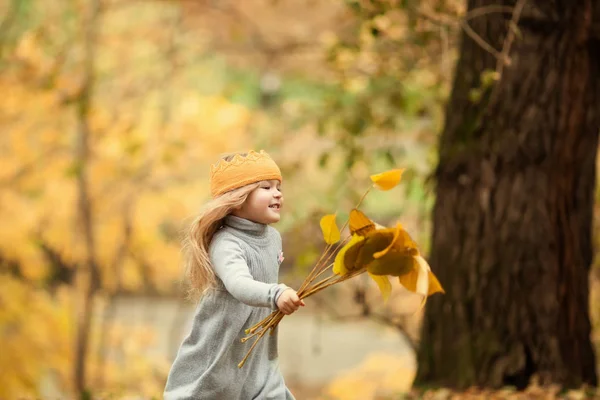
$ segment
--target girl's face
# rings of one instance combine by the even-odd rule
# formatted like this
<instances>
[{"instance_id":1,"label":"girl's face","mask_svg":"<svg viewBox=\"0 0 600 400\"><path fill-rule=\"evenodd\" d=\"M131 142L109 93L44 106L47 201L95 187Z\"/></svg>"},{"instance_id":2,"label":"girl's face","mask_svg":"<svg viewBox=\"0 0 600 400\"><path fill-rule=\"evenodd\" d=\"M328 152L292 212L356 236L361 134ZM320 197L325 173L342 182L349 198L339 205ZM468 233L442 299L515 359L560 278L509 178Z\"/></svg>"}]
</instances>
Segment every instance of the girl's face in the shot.
<instances>
[{"instance_id":1,"label":"girl's face","mask_svg":"<svg viewBox=\"0 0 600 400\"><path fill-rule=\"evenodd\" d=\"M281 192L281 184L279 180L260 181L260 186L251 192L242 206L238 209L232 212L233 215L263 224L270 224L280 221L280 212L283 202L283 196Z\"/></svg>"}]
</instances>

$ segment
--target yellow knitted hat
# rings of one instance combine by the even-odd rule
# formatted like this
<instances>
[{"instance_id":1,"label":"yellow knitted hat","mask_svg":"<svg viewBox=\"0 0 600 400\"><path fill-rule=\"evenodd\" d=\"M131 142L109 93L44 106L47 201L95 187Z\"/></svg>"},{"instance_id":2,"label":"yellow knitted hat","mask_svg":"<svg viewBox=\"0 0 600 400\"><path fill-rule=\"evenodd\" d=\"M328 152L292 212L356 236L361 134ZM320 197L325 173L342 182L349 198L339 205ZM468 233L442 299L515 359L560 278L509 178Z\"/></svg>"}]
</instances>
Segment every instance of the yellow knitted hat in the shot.
<instances>
[{"instance_id":1,"label":"yellow knitted hat","mask_svg":"<svg viewBox=\"0 0 600 400\"><path fill-rule=\"evenodd\" d=\"M262 150L258 152L251 150L244 156L237 154L229 161L222 159L211 165L210 172L210 188L213 198L227 192L255 182L266 180L276 179L282 181L280 169L267 153Z\"/></svg>"}]
</instances>

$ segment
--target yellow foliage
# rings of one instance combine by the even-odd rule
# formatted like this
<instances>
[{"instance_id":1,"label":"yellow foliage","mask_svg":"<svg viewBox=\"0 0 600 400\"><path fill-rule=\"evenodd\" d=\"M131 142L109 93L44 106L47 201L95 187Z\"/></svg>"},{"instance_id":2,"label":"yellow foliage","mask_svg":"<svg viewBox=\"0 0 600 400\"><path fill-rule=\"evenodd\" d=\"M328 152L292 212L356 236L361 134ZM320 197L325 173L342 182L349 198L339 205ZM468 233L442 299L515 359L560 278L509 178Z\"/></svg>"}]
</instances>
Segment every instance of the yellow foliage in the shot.
<instances>
[{"instance_id":1,"label":"yellow foliage","mask_svg":"<svg viewBox=\"0 0 600 400\"><path fill-rule=\"evenodd\" d=\"M40 44L39 36L33 31L28 31L22 35L16 48L15 55L17 58L33 67L40 68L46 68L50 62L49 58L45 54Z\"/></svg>"},{"instance_id":2,"label":"yellow foliage","mask_svg":"<svg viewBox=\"0 0 600 400\"><path fill-rule=\"evenodd\" d=\"M415 259L417 260L419 267L419 274L417 279L416 288L416 292L426 297L435 293L445 293L439 282L435 276L431 271L430 266L422 256L416 256Z\"/></svg>"},{"instance_id":3,"label":"yellow foliage","mask_svg":"<svg viewBox=\"0 0 600 400\"><path fill-rule=\"evenodd\" d=\"M400 276L399 277L399 283L403 286L408 290L412 292L416 292L417 288L417 280L419 275L419 271L416 267L409 272Z\"/></svg>"},{"instance_id":4,"label":"yellow foliage","mask_svg":"<svg viewBox=\"0 0 600 400\"><path fill-rule=\"evenodd\" d=\"M340 239L340 232L337 226L336 221L336 214L329 214L321 218L320 223L321 230L325 241L328 244L333 244L337 243Z\"/></svg>"},{"instance_id":5,"label":"yellow foliage","mask_svg":"<svg viewBox=\"0 0 600 400\"><path fill-rule=\"evenodd\" d=\"M371 179L375 187L381 190L385 191L390 190L396 186L400 181L403 173L405 169L393 169L379 174L371 175Z\"/></svg>"},{"instance_id":6,"label":"yellow foliage","mask_svg":"<svg viewBox=\"0 0 600 400\"><path fill-rule=\"evenodd\" d=\"M60 384L64 388L68 387L67 380L69 376L72 345L70 313L70 293L65 289L60 289L53 297L42 289L38 289L4 274L0 278L0 325L0 341L3 345L0 354L0 368L3 372L0 381L0 398L16 398L20 396L37 396L37 384L42 378L51 373L61 377Z\"/></svg>"},{"instance_id":7,"label":"yellow foliage","mask_svg":"<svg viewBox=\"0 0 600 400\"><path fill-rule=\"evenodd\" d=\"M417 265L417 263L414 256L407 252L397 251L394 250L379 258L375 259L368 264L367 269L371 274L379 276L402 276L409 273L415 269Z\"/></svg>"},{"instance_id":8,"label":"yellow foliage","mask_svg":"<svg viewBox=\"0 0 600 400\"><path fill-rule=\"evenodd\" d=\"M117 276L132 282L119 282L126 287L137 288L147 278L159 288L165 288L180 278L180 234L184 218L195 213L207 192L201 190L205 185L206 173L198 175L197 169L212 162L222 152L231 149L229 140L241 146L244 142L248 111L243 106L232 104L221 96L205 97L190 93L176 105L172 124L164 127L153 104L142 110L143 120L137 123L125 115L116 119L110 109L113 104L99 102L91 109L90 120L92 130L91 155L88 166L96 251L101 273L110 288L116 288ZM44 279L49 271L41 244L55 252L68 267L80 264L85 258L85 248L79 220L77 183L75 179L82 166L73 165L73 138L77 130L73 108L61 106L55 93L35 89L9 75L0 78L0 86L6 95L0 97L0 107L2 111L3 133L0 137L0 181L12 182L0 189L0 255L17 263L25 274L32 280ZM176 164L165 165L160 157L162 149L171 149ZM32 37L22 42L23 57L34 54ZM151 277L142 278L141 273L152 273ZM159 130L166 130L177 135L170 135Z\"/></svg>"},{"instance_id":9,"label":"yellow foliage","mask_svg":"<svg viewBox=\"0 0 600 400\"><path fill-rule=\"evenodd\" d=\"M369 272L368 273L369 275L372 279L377 285L381 293L384 300L384 303L388 301L391 294L391 288L392 290L391 284L388 277L386 276L375 275Z\"/></svg>"},{"instance_id":10,"label":"yellow foliage","mask_svg":"<svg viewBox=\"0 0 600 400\"><path fill-rule=\"evenodd\" d=\"M155 377L167 375L170 364L163 360L154 360L147 355L158 346L156 333L149 327L142 324L133 327L114 322L105 333L106 346L107 352L104 363L100 364L95 360L90 365L89 376L92 378L90 382L95 382L95 377L103 376L104 386L110 388L106 394L118 398L126 398L128 394L145 398L155 397L163 391L165 382Z\"/></svg>"},{"instance_id":11,"label":"yellow foliage","mask_svg":"<svg viewBox=\"0 0 600 400\"><path fill-rule=\"evenodd\" d=\"M336 256L334 262L333 269L333 273L339 275L346 275L349 271L346 265L346 259L345 261L346 252L355 245L364 241L364 237L357 235L353 235L348 243L342 247Z\"/></svg>"},{"instance_id":12,"label":"yellow foliage","mask_svg":"<svg viewBox=\"0 0 600 400\"><path fill-rule=\"evenodd\" d=\"M353 208L349 218L350 230L353 234L351 240L341 248L334 261L333 272L339 275L345 275L353 271L365 269L377 284L385 301L389 297L391 287L387 276L399 276L399 282L409 290L423 296L422 306L427 296L440 292L444 294L444 290L427 263L420 255L417 245L399 222L395 228L386 228L375 223L359 210Z\"/></svg>"},{"instance_id":13,"label":"yellow foliage","mask_svg":"<svg viewBox=\"0 0 600 400\"><path fill-rule=\"evenodd\" d=\"M76 268L86 261L86 244L82 232L77 178L84 166L74 163L78 135L77 96L83 84L79 43L60 43L66 12L54 2L41 2L35 6L47 25L18 37L16 47L0 80L0 259L18 265L19 281L6 274L6 265L0 268L0 371L0 398L38 397L40 387L48 376L55 376L61 391L68 394L71 390L74 337L70 302L76 297L71 288L61 288L51 295L42 285L56 272L49 259L47 249L61 268ZM173 94L165 113L165 88L148 81L148 75L135 67L133 78L123 78L117 69L126 60L140 46L124 45L123 38L131 35L131 22L125 19L128 36L103 29L102 45L98 46L97 69L101 78L96 81L87 121L90 129L87 171L96 260L102 280L101 293L110 293L117 289L138 290L148 282L160 291L172 289L181 277L180 242L184 219L196 213L207 196L207 166L222 152L249 147L251 143L247 133L250 111L243 105L235 104L223 96L201 96L184 81L169 87ZM152 347L148 330L133 334L128 331L127 366L108 359L106 369L106 386L127 388L130 392L150 398L162 392L163 381L155 377L164 377L169 365L142 358L138 353ZM68 54L67 61L51 77L51 70L57 63L55 48L64 47ZM95 363L96 347L91 347L88 376L93 380L99 367ZM157 20L165 15L154 9L155 20L146 22L155 31ZM52 33L60 25L59 35L49 40L41 32ZM112 26L112 15L102 21ZM68 10L75 16L88 14ZM120 57L110 57L116 50Z\"/></svg>"},{"instance_id":14,"label":"yellow foliage","mask_svg":"<svg viewBox=\"0 0 600 400\"><path fill-rule=\"evenodd\" d=\"M429 287L429 289L427 295L429 296L435 293L445 293L445 291L438 280L436 276L430 271L428 271Z\"/></svg>"},{"instance_id":15,"label":"yellow foliage","mask_svg":"<svg viewBox=\"0 0 600 400\"><path fill-rule=\"evenodd\" d=\"M363 213L357 209L351 209L349 217L349 227L352 234L357 234L361 236L364 236L375 229L375 224Z\"/></svg>"}]
</instances>

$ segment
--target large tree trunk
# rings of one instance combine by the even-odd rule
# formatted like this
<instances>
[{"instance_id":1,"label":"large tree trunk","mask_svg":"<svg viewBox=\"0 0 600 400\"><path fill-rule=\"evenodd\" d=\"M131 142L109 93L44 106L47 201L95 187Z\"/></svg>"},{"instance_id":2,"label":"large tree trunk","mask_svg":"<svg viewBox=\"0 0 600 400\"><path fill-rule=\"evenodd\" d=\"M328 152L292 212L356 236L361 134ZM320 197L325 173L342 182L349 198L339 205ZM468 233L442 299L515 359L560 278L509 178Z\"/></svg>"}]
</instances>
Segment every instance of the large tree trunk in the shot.
<instances>
[{"instance_id":1,"label":"large tree trunk","mask_svg":"<svg viewBox=\"0 0 600 400\"><path fill-rule=\"evenodd\" d=\"M472 385L494 387L511 385L522 388L536 375L541 383L555 382L567 386L597 383L588 306L588 276L592 259L591 231L595 183L595 165L600 115L600 44L594 24L600 24L600 4L591 0L527 0L518 24L519 29L509 54L512 63L504 67L500 81L486 89L478 101L469 98L469 91L480 86L480 73L486 69L496 70L497 58L468 36L463 35L452 95L448 105L445 129L441 136L432 244L431 265L448 294L434 297L428 304L418 358L419 366L417 381L462 388ZM503 47L511 15L494 13L469 21L472 28L487 42L499 50ZM499 1L468 0L469 11ZM503 2L508 6L515 6L515 0Z\"/></svg>"}]
</instances>

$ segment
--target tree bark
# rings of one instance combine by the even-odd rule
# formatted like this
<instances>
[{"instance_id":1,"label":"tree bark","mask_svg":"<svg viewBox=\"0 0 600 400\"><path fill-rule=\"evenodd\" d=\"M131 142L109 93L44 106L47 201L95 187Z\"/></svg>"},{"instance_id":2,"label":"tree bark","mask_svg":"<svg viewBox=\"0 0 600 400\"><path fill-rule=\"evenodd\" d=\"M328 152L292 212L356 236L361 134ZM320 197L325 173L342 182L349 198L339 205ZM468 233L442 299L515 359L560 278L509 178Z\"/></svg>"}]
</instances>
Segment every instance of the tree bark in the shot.
<instances>
[{"instance_id":1,"label":"tree bark","mask_svg":"<svg viewBox=\"0 0 600 400\"><path fill-rule=\"evenodd\" d=\"M436 201L433 214L431 265L447 292L445 296L435 296L428 302L418 359L417 384L427 383L459 388L474 386L498 387L508 385L523 389L535 375L541 384L556 383L569 387L597 383L588 306L588 277L592 260L592 223L595 183L595 169L600 116L600 41L594 36L600 21L600 4L591 0L527 0L518 23L519 31L508 55L512 63L503 67L500 79L488 87L482 86L481 72L497 69L497 57L464 33L444 130L440 139L439 164L436 173ZM500 52L509 31L510 14L493 13L468 21L474 32ZM515 6L516 1L468 0L468 10L493 4ZM470 93L473 88L480 88L480 98L474 101Z\"/></svg>"}]
</instances>

